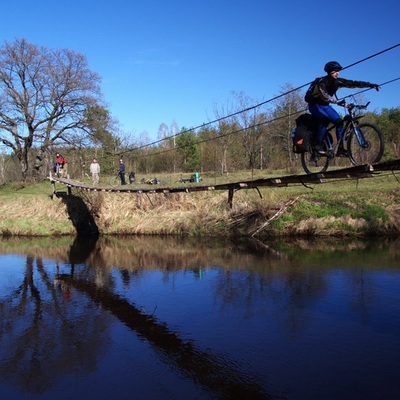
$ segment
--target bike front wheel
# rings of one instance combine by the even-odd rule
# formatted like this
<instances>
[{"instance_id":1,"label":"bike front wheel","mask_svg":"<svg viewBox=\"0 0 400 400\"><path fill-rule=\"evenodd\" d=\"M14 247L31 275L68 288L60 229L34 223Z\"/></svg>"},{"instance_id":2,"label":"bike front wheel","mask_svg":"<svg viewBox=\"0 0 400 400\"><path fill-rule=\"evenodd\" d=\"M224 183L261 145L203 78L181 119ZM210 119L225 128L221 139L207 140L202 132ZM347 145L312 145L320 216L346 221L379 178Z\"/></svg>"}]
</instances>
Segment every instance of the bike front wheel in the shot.
<instances>
[{"instance_id":1,"label":"bike front wheel","mask_svg":"<svg viewBox=\"0 0 400 400\"><path fill-rule=\"evenodd\" d=\"M119 185L120 184L120 180L119 176L114 176L109 179L109 185L113 187L115 187Z\"/></svg>"},{"instance_id":2,"label":"bike front wheel","mask_svg":"<svg viewBox=\"0 0 400 400\"><path fill-rule=\"evenodd\" d=\"M365 123L354 127L347 140L347 148L350 160L353 165L373 164L379 162L383 155L384 149L384 142L383 135L379 128L372 124Z\"/></svg>"}]
</instances>

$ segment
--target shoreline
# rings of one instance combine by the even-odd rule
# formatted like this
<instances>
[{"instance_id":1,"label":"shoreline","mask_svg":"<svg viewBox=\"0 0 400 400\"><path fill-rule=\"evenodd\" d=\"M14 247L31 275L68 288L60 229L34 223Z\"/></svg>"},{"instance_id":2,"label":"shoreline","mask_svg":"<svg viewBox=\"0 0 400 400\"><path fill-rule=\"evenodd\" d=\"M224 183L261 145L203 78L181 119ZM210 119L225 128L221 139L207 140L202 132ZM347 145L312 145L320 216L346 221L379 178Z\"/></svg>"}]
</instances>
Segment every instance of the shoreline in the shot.
<instances>
[{"instance_id":1,"label":"shoreline","mask_svg":"<svg viewBox=\"0 0 400 400\"><path fill-rule=\"evenodd\" d=\"M48 180L35 184L14 183L0 186L0 236L40 237L53 236L127 236L168 236L183 237L240 238L244 237L266 240L271 238L354 237L394 237L400 235L400 185L395 173L386 173L367 179L327 182L310 187L302 185L276 188L244 189L235 192L233 206L229 207L229 199L226 192L218 191L180 193L119 193L97 192L80 189L74 189L58 193L54 198Z\"/></svg>"}]
</instances>

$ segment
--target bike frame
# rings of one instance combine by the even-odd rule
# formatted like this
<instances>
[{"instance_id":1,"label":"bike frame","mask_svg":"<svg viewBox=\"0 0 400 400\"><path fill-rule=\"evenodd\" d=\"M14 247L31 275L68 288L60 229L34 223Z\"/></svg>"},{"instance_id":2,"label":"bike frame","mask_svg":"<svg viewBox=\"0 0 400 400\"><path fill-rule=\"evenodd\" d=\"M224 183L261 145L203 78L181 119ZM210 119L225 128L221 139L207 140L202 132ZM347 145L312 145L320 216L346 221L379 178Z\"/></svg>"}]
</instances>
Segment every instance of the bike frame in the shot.
<instances>
[{"instance_id":1,"label":"bike frame","mask_svg":"<svg viewBox=\"0 0 400 400\"><path fill-rule=\"evenodd\" d=\"M343 135L340 141L337 142L336 146L334 146L329 134L335 127L334 125L327 129L327 133L325 139L328 145L328 150L331 151L336 152L341 141L342 143L346 142L351 132L353 132L355 136L360 147L365 148L367 144L362 130L358 128L358 120L363 117L363 115L355 116L354 108L365 108L370 104L368 103L363 106L356 106L352 103L347 109L347 113L343 120L346 122L343 128Z\"/></svg>"}]
</instances>

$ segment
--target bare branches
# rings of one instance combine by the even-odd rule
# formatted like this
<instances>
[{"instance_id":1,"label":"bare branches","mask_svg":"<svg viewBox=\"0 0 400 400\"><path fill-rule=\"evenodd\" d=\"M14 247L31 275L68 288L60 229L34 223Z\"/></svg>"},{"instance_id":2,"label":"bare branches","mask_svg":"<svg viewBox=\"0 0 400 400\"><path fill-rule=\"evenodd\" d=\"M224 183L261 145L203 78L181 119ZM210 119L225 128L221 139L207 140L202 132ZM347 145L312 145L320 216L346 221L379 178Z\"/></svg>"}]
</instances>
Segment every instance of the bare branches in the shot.
<instances>
[{"instance_id":1,"label":"bare branches","mask_svg":"<svg viewBox=\"0 0 400 400\"><path fill-rule=\"evenodd\" d=\"M89 69L85 56L66 49L53 50L29 44L24 38L11 43L6 43L4 47L0 49L0 141L14 151L19 148L17 155L22 167L22 175L25 179L29 171L28 158L29 152L39 149L41 153L48 151L55 145L62 143L73 143L77 141L81 142L88 134L89 129L86 114L86 110L99 104L101 99L100 76ZM36 164L35 167L38 171L41 165Z\"/></svg>"}]
</instances>

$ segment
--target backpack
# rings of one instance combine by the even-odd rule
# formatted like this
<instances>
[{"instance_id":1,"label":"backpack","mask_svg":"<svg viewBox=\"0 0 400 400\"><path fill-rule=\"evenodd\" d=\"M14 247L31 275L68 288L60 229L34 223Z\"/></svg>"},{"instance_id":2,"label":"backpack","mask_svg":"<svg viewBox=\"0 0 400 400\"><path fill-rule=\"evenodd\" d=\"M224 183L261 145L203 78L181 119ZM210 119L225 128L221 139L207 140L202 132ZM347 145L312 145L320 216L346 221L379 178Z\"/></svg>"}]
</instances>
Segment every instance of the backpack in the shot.
<instances>
[{"instance_id":1,"label":"backpack","mask_svg":"<svg viewBox=\"0 0 400 400\"><path fill-rule=\"evenodd\" d=\"M306 113L299 116L296 120L296 127L292 129L293 152L300 154L308 151L312 140L313 135L317 132L318 127L319 123L317 118L312 115L308 113Z\"/></svg>"},{"instance_id":2,"label":"backpack","mask_svg":"<svg viewBox=\"0 0 400 400\"><path fill-rule=\"evenodd\" d=\"M315 88L316 90L317 85L322 78L320 77L315 79L314 80L310 85L306 92L304 99L307 102L311 102L318 96L314 96L318 93L315 93Z\"/></svg>"}]
</instances>

